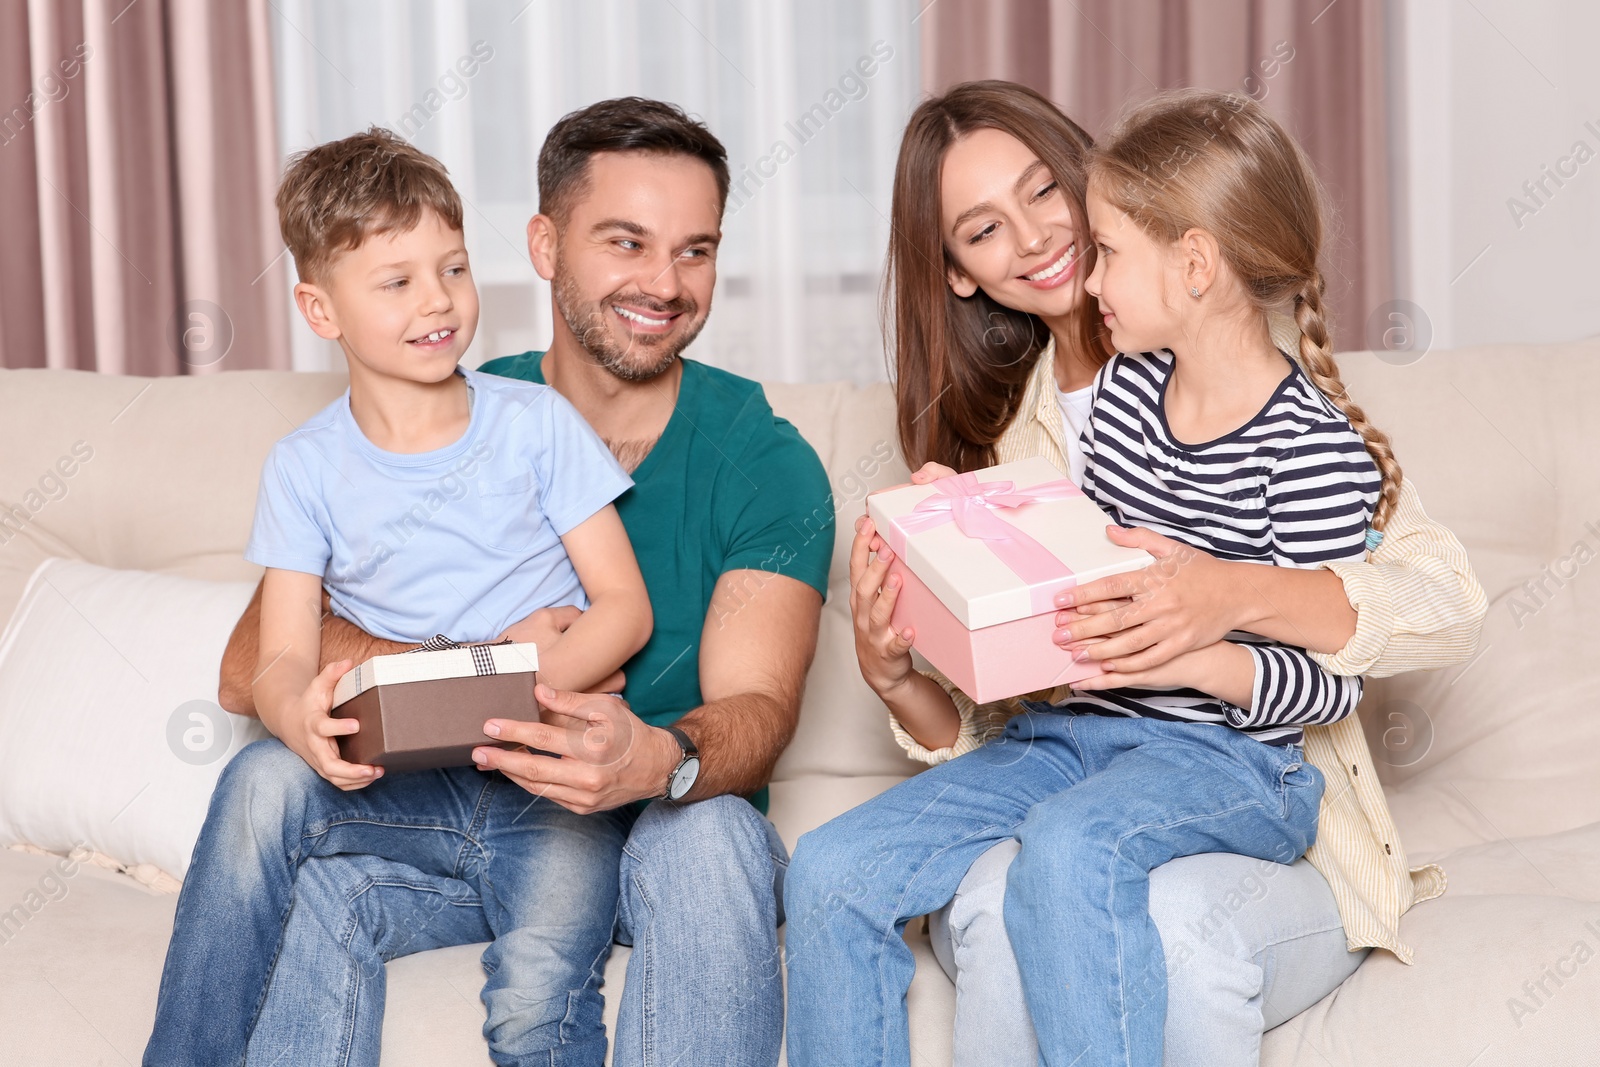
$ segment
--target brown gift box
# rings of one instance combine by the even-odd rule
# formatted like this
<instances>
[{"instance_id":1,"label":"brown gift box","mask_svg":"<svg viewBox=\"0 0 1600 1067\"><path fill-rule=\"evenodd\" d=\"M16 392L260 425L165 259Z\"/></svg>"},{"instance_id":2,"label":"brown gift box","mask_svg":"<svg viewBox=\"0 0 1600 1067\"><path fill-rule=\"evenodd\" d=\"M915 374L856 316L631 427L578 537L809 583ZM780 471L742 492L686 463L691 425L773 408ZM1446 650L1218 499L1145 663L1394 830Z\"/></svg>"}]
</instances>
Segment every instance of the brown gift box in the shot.
<instances>
[{"instance_id":1,"label":"brown gift box","mask_svg":"<svg viewBox=\"0 0 1600 1067\"><path fill-rule=\"evenodd\" d=\"M423 662L427 656L440 657L438 652L422 651L370 659L354 670L367 672L343 688L360 690L333 707L332 717L357 719L361 731L339 738L340 757L352 763L378 765L392 772L472 765L470 754L475 747L496 744L509 750L520 746L509 742L496 742L482 732L485 720L497 717L531 722L539 720L539 708L534 695L537 662L531 645L478 646L479 654L472 657L479 669L504 667L507 656L489 657L484 649L524 649L510 671L461 675L462 656L455 656L435 667ZM385 665L391 678L397 673L413 675L449 671L458 675L384 682ZM400 673L380 660L403 660Z\"/></svg>"}]
</instances>

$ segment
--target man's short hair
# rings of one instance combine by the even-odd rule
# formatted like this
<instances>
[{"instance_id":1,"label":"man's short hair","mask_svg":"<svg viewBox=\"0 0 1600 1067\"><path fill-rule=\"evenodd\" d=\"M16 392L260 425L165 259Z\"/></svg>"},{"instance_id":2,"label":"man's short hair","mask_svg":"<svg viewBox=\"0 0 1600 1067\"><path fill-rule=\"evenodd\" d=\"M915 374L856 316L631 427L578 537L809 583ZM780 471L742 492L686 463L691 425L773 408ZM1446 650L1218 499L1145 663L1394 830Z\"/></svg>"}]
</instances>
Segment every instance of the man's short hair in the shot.
<instances>
[{"instance_id":1,"label":"man's short hair","mask_svg":"<svg viewBox=\"0 0 1600 1067\"><path fill-rule=\"evenodd\" d=\"M539 211L564 224L575 201L586 192L590 157L602 152L637 152L691 156L709 165L717 183L720 210L726 203L730 182L726 150L705 124L692 118L675 104L639 97L622 97L598 102L564 116L551 128L540 151L538 163Z\"/></svg>"},{"instance_id":2,"label":"man's short hair","mask_svg":"<svg viewBox=\"0 0 1600 1067\"><path fill-rule=\"evenodd\" d=\"M425 209L434 211L451 229L463 229L463 206L443 164L388 130L374 126L365 132L313 147L290 158L276 196L281 236L294 258L301 281L314 281L321 277L338 253L354 249L374 234L402 232L417 225Z\"/></svg>"}]
</instances>

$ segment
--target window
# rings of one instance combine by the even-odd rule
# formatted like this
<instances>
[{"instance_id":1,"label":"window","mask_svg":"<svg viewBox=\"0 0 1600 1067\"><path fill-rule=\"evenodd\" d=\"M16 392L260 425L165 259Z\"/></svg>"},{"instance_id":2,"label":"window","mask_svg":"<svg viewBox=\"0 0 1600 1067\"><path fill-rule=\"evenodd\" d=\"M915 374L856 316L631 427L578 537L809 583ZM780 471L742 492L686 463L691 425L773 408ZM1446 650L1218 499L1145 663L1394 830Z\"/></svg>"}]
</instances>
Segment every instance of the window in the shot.
<instances>
[{"instance_id":1,"label":"window","mask_svg":"<svg viewBox=\"0 0 1600 1067\"><path fill-rule=\"evenodd\" d=\"M348 0L339 4L280 0L273 13L281 143L287 153L377 124L392 128L445 162L467 204L467 238L483 301L482 321L467 364L548 344L552 330L549 290L527 261L523 232L536 207L535 163L545 132L561 115L599 99L631 93L671 100L706 122L728 148L733 180L712 314L690 356L751 377L774 381L883 380L885 374L877 306L893 169L900 135L920 92L919 5L912 0L508 0ZM295 367L305 369L339 368L338 350L312 336L295 314Z\"/></svg>"}]
</instances>

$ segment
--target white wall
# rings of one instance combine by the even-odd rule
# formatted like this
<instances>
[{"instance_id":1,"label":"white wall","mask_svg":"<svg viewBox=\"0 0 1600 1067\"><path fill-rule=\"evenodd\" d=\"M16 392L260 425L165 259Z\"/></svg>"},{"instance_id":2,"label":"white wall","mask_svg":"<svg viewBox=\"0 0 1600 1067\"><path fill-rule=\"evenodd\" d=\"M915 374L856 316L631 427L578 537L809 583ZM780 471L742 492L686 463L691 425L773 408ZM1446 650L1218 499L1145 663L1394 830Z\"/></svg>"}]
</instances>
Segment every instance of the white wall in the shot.
<instances>
[{"instance_id":1,"label":"white wall","mask_svg":"<svg viewBox=\"0 0 1600 1067\"><path fill-rule=\"evenodd\" d=\"M1403 73L1394 116L1402 166L1397 185L1397 280L1402 295L1415 302L1433 322L1433 348L1513 341L1564 341L1600 335L1600 65L1593 54L1600 39L1600 5L1591 0L1402 0L1392 8L1394 63Z\"/></svg>"}]
</instances>

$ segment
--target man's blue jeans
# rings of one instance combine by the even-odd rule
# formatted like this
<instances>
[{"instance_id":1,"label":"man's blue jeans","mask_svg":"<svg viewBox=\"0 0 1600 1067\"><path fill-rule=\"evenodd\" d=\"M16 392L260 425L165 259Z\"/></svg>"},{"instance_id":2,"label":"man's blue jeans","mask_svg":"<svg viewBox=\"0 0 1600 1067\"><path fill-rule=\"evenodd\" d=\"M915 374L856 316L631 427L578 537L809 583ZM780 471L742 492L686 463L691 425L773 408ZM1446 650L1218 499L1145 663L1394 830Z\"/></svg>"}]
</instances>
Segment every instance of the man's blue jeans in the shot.
<instances>
[{"instance_id":1,"label":"man's blue jeans","mask_svg":"<svg viewBox=\"0 0 1600 1067\"><path fill-rule=\"evenodd\" d=\"M1148 907L1149 871L1178 856L1220 851L1290 863L1314 841L1322 784L1320 772L1302 762L1298 746L1267 746L1226 727L1035 710L1010 720L1002 739L902 783L802 838L788 875L789 1062L795 1067L853 1064L909 1065L905 996L915 964L902 936L906 921L947 904L975 860L997 842L1015 836L1022 846L1007 880L1004 914L1045 1065L1160 1067L1167 973L1162 946Z\"/></svg>"},{"instance_id":2,"label":"man's blue jeans","mask_svg":"<svg viewBox=\"0 0 1600 1067\"><path fill-rule=\"evenodd\" d=\"M606 1049L598 987L619 909L619 875L635 820L627 810L582 817L530 795L502 776L466 768L392 776L358 792L337 791L276 740L245 748L221 775L179 901L152 1037L143 1061L149 1067L240 1064L270 990L293 990L302 978L310 989L361 992L339 982L365 976L371 957L335 974L310 967L303 953L323 963L341 947L372 943L385 959L437 945L495 940L484 953L486 1036L497 1064L600 1063ZM681 820L684 830L659 835L688 853L678 881L664 877L657 906L677 919L688 913L726 938L741 935L759 913L770 957L776 960L775 869L781 867L764 819L741 799L712 806L749 815L728 815L714 830L741 829L734 841L709 844L711 853L736 853L749 869L752 901L716 899L718 871L697 880L692 847L678 840L706 831L713 818ZM341 1063L377 1063L382 1004L381 967L375 1000L319 1002L299 1048L273 1048L264 1062L310 1064L335 1054ZM773 1061L781 1031L781 1000L775 967L769 990L757 980L760 947L752 945L752 964L719 956L727 981L743 997L771 1001ZM681 995L676 968L695 969L701 961L675 959L669 937L651 945L664 981L639 995L646 1013L650 996ZM344 856L377 893L359 893L342 913L319 912L351 880L322 858ZM401 893L418 897L394 915L370 906ZM353 932L350 920L376 920L376 931ZM676 894L685 880L704 896ZM318 929L329 939L312 947ZM302 887L297 875L316 871Z\"/></svg>"}]
</instances>

